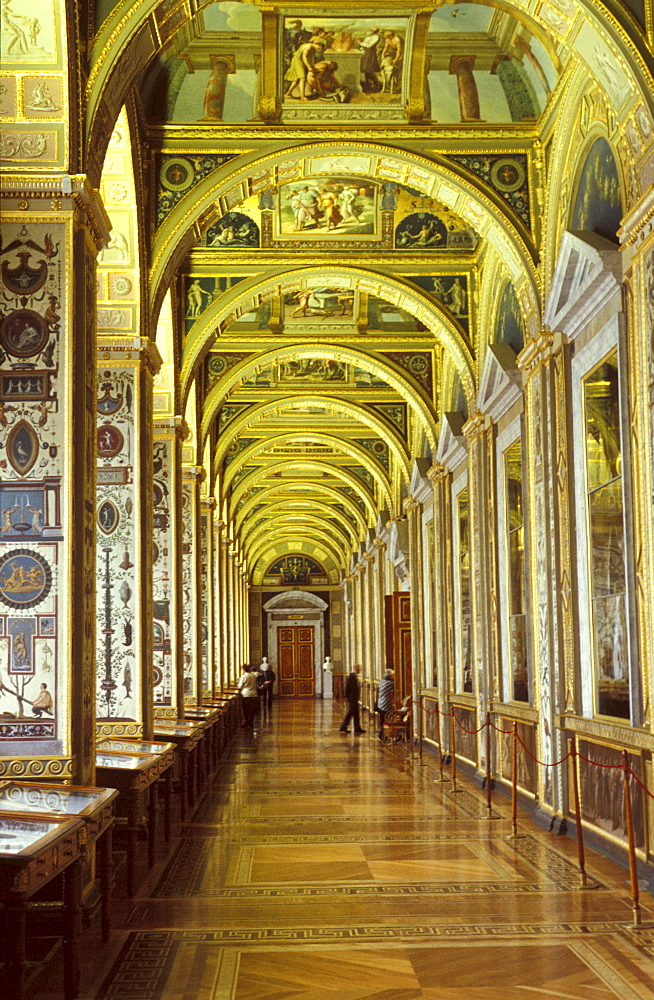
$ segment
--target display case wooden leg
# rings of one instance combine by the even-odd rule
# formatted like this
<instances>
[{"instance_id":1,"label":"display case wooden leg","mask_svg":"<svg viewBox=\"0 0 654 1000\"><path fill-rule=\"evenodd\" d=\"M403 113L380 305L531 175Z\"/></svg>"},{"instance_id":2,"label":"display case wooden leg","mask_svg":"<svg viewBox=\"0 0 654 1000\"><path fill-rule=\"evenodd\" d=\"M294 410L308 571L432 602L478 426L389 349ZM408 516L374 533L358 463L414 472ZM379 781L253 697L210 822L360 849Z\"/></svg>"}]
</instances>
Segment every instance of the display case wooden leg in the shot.
<instances>
[{"instance_id":1,"label":"display case wooden leg","mask_svg":"<svg viewBox=\"0 0 654 1000\"><path fill-rule=\"evenodd\" d=\"M111 907L113 883L113 827L110 826L105 832L98 842L98 857L101 892L101 931L103 942L108 940L111 927Z\"/></svg>"},{"instance_id":2,"label":"display case wooden leg","mask_svg":"<svg viewBox=\"0 0 654 1000\"><path fill-rule=\"evenodd\" d=\"M127 893L129 897L133 897L135 889L135 872L137 848L137 835L138 835L140 795L135 791L129 792L128 817L126 836L127 862Z\"/></svg>"},{"instance_id":3,"label":"display case wooden leg","mask_svg":"<svg viewBox=\"0 0 654 1000\"><path fill-rule=\"evenodd\" d=\"M26 962L26 902L22 900L11 900L6 907L6 941L8 972L7 976L9 992L9 996L14 997L18 1000L25 1000Z\"/></svg>"},{"instance_id":4,"label":"display case wooden leg","mask_svg":"<svg viewBox=\"0 0 654 1000\"><path fill-rule=\"evenodd\" d=\"M148 863L149 867L153 867L155 859L156 839L158 804L158 780L150 785L148 803Z\"/></svg>"},{"instance_id":5,"label":"display case wooden leg","mask_svg":"<svg viewBox=\"0 0 654 1000\"><path fill-rule=\"evenodd\" d=\"M64 871L64 939L63 943L64 965L64 992L65 1000L75 1000L79 993L80 967L80 946L82 902L82 862L79 858Z\"/></svg>"},{"instance_id":6,"label":"display case wooden leg","mask_svg":"<svg viewBox=\"0 0 654 1000\"><path fill-rule=\"evenodd\" d=\"M164 786L164 838L166 843L170 842L171 834L171 820L172 798L173 770L172 766L165 771Z\"/></svg>"},{"instance_id":7,"label":"display case wooden leg","mask_svg":"<svg viewBox=\"0 0 654 1000\"><path fill-rule=\"evenodd\" d=\"M188 793L189 771L189 753L185 750L181 752L181 778L180 801L180 818L182 823L186 821L186 808Z\"/></svg>"}]
</instances>

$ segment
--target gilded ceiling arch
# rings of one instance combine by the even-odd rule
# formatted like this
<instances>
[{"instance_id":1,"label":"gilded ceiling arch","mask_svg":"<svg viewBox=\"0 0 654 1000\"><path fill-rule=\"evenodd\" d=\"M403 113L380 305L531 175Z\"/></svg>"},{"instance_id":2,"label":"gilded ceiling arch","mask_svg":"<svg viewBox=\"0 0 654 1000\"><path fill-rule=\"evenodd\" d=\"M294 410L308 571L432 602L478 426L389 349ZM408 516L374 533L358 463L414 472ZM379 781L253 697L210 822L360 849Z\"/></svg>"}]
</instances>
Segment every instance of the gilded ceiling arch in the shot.
<instances>
[{"instance_id":1,"label":"gilded ceiling arch","mask_svg":"<svg viewBox=\"0 0 654 1000\"><path fill-rule=\"evenodd\" d=\"M330 584L338 584L344 563L318 541L314 540L309 544L301 539L283 539L262 549L253 563L250 573L250 581L253 586L261 586L266 570L275 559L293 553L300 553L321 563L327 572L330 579Z\"/></svg>"},{"instance_id":2,"label":"gilded ceiling arch","mask_svg":"<svg viewBox=\"0 0 654 1000\"><path fill-rule=\"evenodd\" d=\"M359 537L363 537L367 527L367 523L359 507L348 495L325 483L318 482L312 483L311 494L311 504L318 497L325 496L335 504L341 506L351 517L350 523L353 531L356 524ZM261 490L248 499L236 514L234 520L235 527L238 533L248 519L255 515L255 509L281 493L285 499L289 492L289 484L279 482L272 486ZM335 516L341 516L342 512L335 506L334 511ZM308 499L307 492L303 492L304 499ZM293 502L282 499L279 503Z\"/></svg>"},{"instance_id":3,"label":"gilded ceiling arch","mask_svg":"<svg viewBox=\"0 0 654 1000\"><path fill-rule=\"evenodd\" d=\"M244 553L249 561L254 562L258 560L262 549L281 540L286 541L292 537L299 537L306 540L314 541L329 547L335 553L339 553L340 558L335 561L341 565L345 565L352 548L351 540L341 533L336 526L327 524L314 517L303 517L300 524L297 518L287 517L281 517L275 523L274 528L266 528L262 526L254 531L248 545L244 547Z\"/></svg>"},{"instance_id":4,"label":"gilded ceiling arch","mask_svg":"<svg viewBox=\"0 0 654 1000\"><path fill-rule=\"evenodd\" d=\"M217 475L226 454L233 440L245 430L256 430L256 424L270 415L301 406L327 406L333 412L345 415L372 430L384 440L393 454L399 467L409 480L411 473L411 460L408 447L399 434L364 405L323 395L311 394L303 394L283 399L273 399L246 410L232 421L218 439L214 451L214 470ZM288 438L292 436L290 432L283 437ZM319 436L312 432L311 437Z\"/></svg>"},{"instance_id":5,"label":"gilded ceiling arch","mask_svg":"<svg viewBox=\"0 0 654 1000\"><path fill-rule=\"evenodd\" d=\"M313 440L333 446L336 456L346 456L363 466L378 483L381 489L391 491L391 480L366 449L352 441L327 432L315 433L295 432L268 437L247 447L230 464L224 474L223 481L223 490L227 490L246 465L273 447L300 440L305 441Z\"/></svg>"},{"instance_id":6,"label":"gilded ceiling arch","mask_svg":"<svg viewBox=\"0 0 654 1000\"><path fill-rule=\"evenodd\" d=\"M358 536L352 524L342 513L327 503L318 500L314 497L303 504L294 504L286 498L278 500L265 506L264 510L258 512L260 519L267 521L275 515L279 514L283 515L290 513L310 517L317 523L327 523L334 527L333 520L338 520L338 531L348 539L348 545L350 549L359 542ZM244 542L244 549L247 555L249 546L247 538Z\"/></svg>"},{"instance_id":7,"label":"gilded ceiling arch","mask_svg":"<svg viewBox=\"0 0 654 1000\"><path fill-rule=\"evenodd\" d=\"M314 459L312 460L299 460L295 462L283 462L257 470L240 483L233 491L230 500L230 508L235 512L239 502L250 490L278 473L287 474L295 470L302 475L304 481L311 482L311 473L318 473L320 478L325 475L329 478L340 480L354 491L360 497L364 504L371 523L375 523L378 507L373 496L360 479L342 468ZM389 511L394 511L396 506L389 495L383 498ZM290 486L292 481L289 476L284 485Z\"/></svg>"},{"instance_id":8,"label":"gilded ceiling arch","mask_svg":"<svg viewBox=\"0 0 654 1000\"><path fill-rule=\"evenodd\" d=\"M105 150L119 110L127 94L157 52L200 11L209 5L209 0L195 0L190 8L184 3L175 4L167 0L124 0L116 4L90 43L89 66L85 95L86 117L86 169L93 184L98 185ZM617 50L626 70L628 85L640 91L641 98L652 112L654 100L644 32L625 6L608 5L602 0L580 0L576 3L560 4L555 8L538 0L525 0L518 3L484 1L488 4L508 12L533 32L554 56L562 41L588 63L591 70L601 75L585 50L588 29L603 42L608 37L611 55Z\"/></svg>"},{"instance_id":9,"label":"gilded ceiling arch","mask_svg":"<svg viewBox=\"0 0 654 1000\"><path fill-rule=\"evenodd\" d=\"M436 448L436 434L437 416L433 405L422 388L410 385L401 368L388 359L382 359L363 351L331 344L317 344L313 342L283 348L263 354L239 363L210 391L205 401L201 430L201 443L202 447L213 422L227 396L245 378L260 369L289 360L308 358L320 358L336 360L358 366L386 381L414 411L432 447ZM316 405L338 407L339 398L326 394L315 395ZM301 406L300 397L288 398L286 408Z\"/></svg>"},{"instance_id":10,"label":"gilded ceiling arch","mask_svg":"<svg viewBox=\"0 0 654 1000\"><path fill-rule=\"evenodd\" d=\"M468 402L472 406L476 393L476 377L474 361L465 333L446 309L415 286L384 274L351 267L330 267L300 268L285 272L244 280L221 295L199 318L188 333L182 354L180 377L182 399L186 398L190 384L199 364L215 341L217 329L227 327L234 319L275 295L297 288L302 281L318 276L326 283L337 282L342 286L368 290L405 310L421 322L443 346L451 357L461 379ZM266 367L273 363L273 351L235 367L210 391L207 402L224 389L223 395L256 368ZM311 347L311 355L295 353L294 357L321 357L348 361L344 356L337 358L333 353L337 348L331 346L331 353L320 353L326 346L314 340ZM380 363L375 358L362 352L357 358L360 368ZM282 350L274 352L282 360L286 358ZM203 419L203 434L208 423ZM300 346L288 350L300 350Z\"/></svg>"},{"instance_id":11,"label":"gilded ceiling arch","mask_svg":"<svg viewBox=\"0 0 654 1000\"><path fill-rule=\"evenodd\" d=\"M158 231L153 249L150 276L150 306L155 320L162 299L182 261L199 237L225 210L225 204L235 204L250 194L251 175L263 173L291 161L325 164L325 160L358 162L360 176L378 182L383 179L384 164L395 165L399 184L404 183L421 191L424 196L436 198L463 219L504 258L516 285L523 285L532 309L536 309L540 299L537 270L538 251L505 202L492 194L489 188L453 163L436 154L429 158L396 147L354 142L339 147L336 155L332 143L323 142L283 148L262 156L258 150L241 156L211 173L191 189L172 210ZM350 166L348 170L353 176L358 172Z\"/></svg>"}]
</instances>

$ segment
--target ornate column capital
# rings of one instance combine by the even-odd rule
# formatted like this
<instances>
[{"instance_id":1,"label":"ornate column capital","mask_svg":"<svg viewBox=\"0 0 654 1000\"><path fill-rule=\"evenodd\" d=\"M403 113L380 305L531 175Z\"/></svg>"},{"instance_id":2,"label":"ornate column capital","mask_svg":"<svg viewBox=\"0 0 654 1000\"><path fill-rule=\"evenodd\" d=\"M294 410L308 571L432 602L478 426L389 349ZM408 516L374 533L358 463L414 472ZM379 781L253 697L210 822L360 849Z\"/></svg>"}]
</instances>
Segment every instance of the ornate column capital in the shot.
<instances>
[{"instance_id":1,"label":"ornate column capital","mask_svg":"<svg viewBox=\"0 0 654 1000\"><path fill-rule=\"evenodd\" d=\"M518 367L529 377L540 367L546 364L549 360L552 354L556 336L561 337L561 333L557 335L548 330L543 330L539 335L528 342L518 356L517 361Z\"/></svg>"},{"instance_id":2,"label":"ornate column capital","mask_svg":"<svg viewBox=\"0 0 654 1000\"><path fill-rule=\"evenodd\" d=\"M478 410L474 415L465 422L462 428L463 435L471 442L482 436L492 425L491 418L487 415Z\"/></svg>"},{"instance_id":3,"label":"ornate column capital","mask_svg":"<svg viewBox=\"0 0 654 1000\"><path fill-rule=\"evenodd\" d=\"M431 481L434 488L450 475L450 471L442 464L436 461L432 465L427 471L427 478Z\"/></svg>"},{"instance_id":4,"label":"ornate column capital","mask_svg":"<svg viewBox=\"0 0 654 1000\"><path fill-rule=\"evenodd\" d=\"M155 342L146 337L126 335L100 334L97 341L97 361L140 361L152 376L156 375L160 369L162 363L162 359Z\"/></svg>"},{"instance_id":5,"label":"ornate column capital","mask_svg":"<svg viewBox=\"0 0 654 1000\"><path fill-rule=\"evenodd\" d=\"M403 509L407 515L412 512L420 508L420 503L413 496L409 495L404 499L403 504Z\"/></svg>"}]
</instances>

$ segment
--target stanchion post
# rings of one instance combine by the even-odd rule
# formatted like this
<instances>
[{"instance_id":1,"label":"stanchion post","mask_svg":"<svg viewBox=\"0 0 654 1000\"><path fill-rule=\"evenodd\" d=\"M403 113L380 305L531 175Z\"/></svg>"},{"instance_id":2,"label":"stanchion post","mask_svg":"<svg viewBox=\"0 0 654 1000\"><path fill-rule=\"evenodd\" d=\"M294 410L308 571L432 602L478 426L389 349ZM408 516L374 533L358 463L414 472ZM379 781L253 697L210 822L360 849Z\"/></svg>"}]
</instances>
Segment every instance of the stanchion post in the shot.
<instances>
[{"instance_id":1,"label":"stanchion post","mask_svg":"<svg viewBox=\"0 0 654 1000\"><path fill-rule=\"evenodd\" d=\"M446 779L444 775L444 761L443 738L443 729L441 719L440 701L439 701L436 708L437 716L438 732L439 754L439 766L440 782L443 783ZM435 781L439 779L434 779Z\"/></svg>"},{"instance_id":2,"label":"stanchion post","mask_svg":"<svg viewBox=\"0 0 654 1000\"><path fill-rule=\"evenodd\" d=\"M576 739L573 737L568 740L569 751L572 759L572 775L575 816L576 836L579 869L581 875L582 887L587 887L587 874L585 868L585 855L581 815L576 748Z\"/></svg>"},{"instance_id":3,"label":"stanchion post","mask_svg":"<svg viewBox=\"0 0 654 1000\"><path fill-rule=\"evenodd\" d=\"M488 819L492 819L492 779L491 756L491 715L488 711L486 714L486 792Z\"/></svg>"},{"instance_id":4,"label":"stanchion post","mask_svg":"<svg viewBox=\"0 0 654 1000\"><path fill-rule=\"evenodd\" d=\"M629 854L629 866L631 889L633 920L633 926L638 927L641 923L641 913L639 901L639 892L635 845L629 776L629 759L627 750L622 750L623 770L625 813Z\"/></svg>"},{"instance_id":5,"label":"stanchion post","mask_svg":"<svg viewBox=\"0 0 654 1000\"><path fill-rule=\"evenodd\" d=\"M451 746L452 768L452 782L453 786L451 790L454 794L458 791L457 786L456 746L456 738L455 734L456 724L455 710L453 705L450 705L450 710L451 714L450 718L451 724Z\"/></svg>"},{"instance_id":6,"label":"stanchion post","mask_svg":"<svg viewBox=\"0 0 654 1000\"><path fill-rule=\"evenodd\" d=\"M420 765L423 766L423 749L424 727L423 710L424 708L423 697L422 693L419 697L419 753Z\"/></svg>"},{"instance_id":7,"label":"stanchion post","mask_svg":"<svg viewBox=\"0 0 654 1000\"><path fill-rule=\"evenodd\" d=\"M512 728L513 732L512 761L512 833L513 837L517 837L517 722L514 720Z\"/></svg>"}]
</instances>

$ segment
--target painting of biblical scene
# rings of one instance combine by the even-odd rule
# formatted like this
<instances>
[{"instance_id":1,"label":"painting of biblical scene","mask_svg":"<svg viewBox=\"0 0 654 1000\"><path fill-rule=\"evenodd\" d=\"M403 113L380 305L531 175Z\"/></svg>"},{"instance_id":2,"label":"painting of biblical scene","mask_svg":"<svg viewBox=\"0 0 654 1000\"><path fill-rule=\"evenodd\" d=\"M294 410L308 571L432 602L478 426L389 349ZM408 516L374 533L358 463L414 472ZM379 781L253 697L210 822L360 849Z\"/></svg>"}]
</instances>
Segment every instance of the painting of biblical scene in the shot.
<instances>
[{"instance_id":1,"label":"painting of biblical scene","mask_svg":"<svg viewBox=\"0 0 654 1000\"><path fill-rule=\"evenodd\" d=\"M291 325L302 324L307 318L316 319L323 321L328 320L351 324L353 318L355 294L353 289L341 287L327 286L302 288L286 294L284 298L284 319L285 325Z\"/></svg>"},{"instance_id":2,"label":"painting of biblical scene","mask_svg":"<svg viewBox=\"0 0 654 1000\"><path fill-rule=\"evenodd\" d=\"M488 122L515 122L535 120L545 108L550 93L556 86L557 74L548 51L536 36L525 34L519 22L510 12L474 2L439 6L431 16L426 45L427 65L427 83L432 120L443 122L479 121Z\"/></svg>"},{"instance_id":3,"label":"painting of biblical scene","mask_svg":"<svg viewBox=\"0 0 654 1000\"><path fill-rule=\"evenodd\" d=\"M341 238L357 234L376 236L376 206L377 186L361 179L362 178L336 177L317 177L281 185L279 196L279 230L281 236L296 236L299 232L304 237L314 237L320 239L333 236Z\"/></svg>"},{"instance_id":4,"label":"painting of biblical scene","mask_svg":"<svg viewBox=\"0 0 654 1000\"><path fill-rule=\"evenodd\" d=\"M592 145L584 163L577 189L570 228L574 231L592 231L614 242L618 242L616 235L623 213L618 172L615 158L609 145L604 138L600 137Z\"/></svg>"},{"instance_id":5,"label":"painting of biblical scene","mask_svg":"<svg viewBox=\"0 0 654 1000\"><path fill-rule=\"evenodd\" d=\"M468 250L474 249L477 242L477 238L473 231L468 229L452 231L441 216L432 212L420 211L408 215L397 225L395 233L395 248L403 250L443 250L447 249Z\"/></svg>"},{"instance_id":6,"label":"painting of biblical scene","mask_svg":"<svg viewBox=\"0 0 654 1000\"><path fill-rule=\"evenodd\" d=\"M320 105L356 104L397 105L402 101L403 73L406 60L407 18L382 16L378 19L353 17L310 17L285 17L283 36L283 82L285 103L311 102Z\"/></svg>"},{"instance_id":7,"label":"painting of biblical scene","mask_svg":"<svg viewBox=\"0 0 654 1000\"><path fill-rule=\"evenodd\" d=\"M508 344L515 350L516 354L520 352L524 345L524 323L520 307L515 290L512 284L508 282L503 293L499 308L497 320L495 342Z\"/></svg>"},{"instance_id":8,"label":"painting of biblical scene","mask_svg":"<svg viewBox=\"0 0 654 1000\"><path fill-rule=\"evenodd\" d=\"M314 358L294 359L282 363L279 367L278 379L280 383L289 382L345 382L347 378L347 366L340 362L330 359Z\"/></svg>"},{"instance_id":9,"label":"painting of biblical scene","mask_svg":"<svg viewBox=\"0 0 654 1000\"><path fill-rule=\"evenodd\" d=\"M469 304L468 281L467 275L456 275L452 276L446 275L435 276L425 275L412 275L411 280L423 288L448 309L465 330L469 333Z\"/></svg>"},{"instance_id":10,"label":"painting of biblical scene","mask_svg":"<svg viewBox=\"0 0 654 1000\"><path fill-rule=\"evenodd\" d=\"M207 248L220 249L256 248L260 246L260 239L259 228L254 220L241 212L230 211L215 224L207 230L206 239Z\"/></svg>"}]
</instances>

